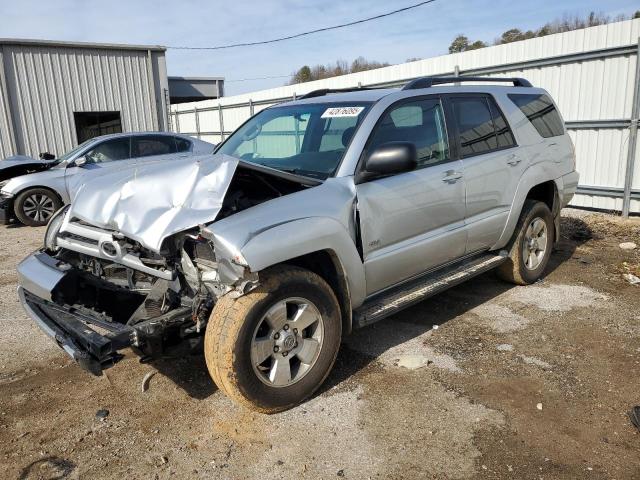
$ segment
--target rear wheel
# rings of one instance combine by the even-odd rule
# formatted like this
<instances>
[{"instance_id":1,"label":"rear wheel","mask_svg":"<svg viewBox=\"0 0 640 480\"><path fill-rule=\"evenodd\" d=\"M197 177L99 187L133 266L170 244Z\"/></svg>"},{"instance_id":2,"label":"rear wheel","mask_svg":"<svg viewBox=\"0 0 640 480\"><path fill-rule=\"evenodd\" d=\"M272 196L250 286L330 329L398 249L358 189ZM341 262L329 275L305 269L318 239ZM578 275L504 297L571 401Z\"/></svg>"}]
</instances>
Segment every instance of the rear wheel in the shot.
<instances>
[{"instance_id":1,"label":"rear wheel","mask_svg":"<svg viewBox=\"0 0 640 480\"><path fill-rule=\"evenodd\" d=\"M20 193L16 198L14 205L14 212L19 221L25 225L32 226L41 226L46 225L55 212L62 207L62 203L55 193L50 190L42 188L32 188Z\"/></svg>"},{"instance_id":2,"label":"rear wheel","mask_svg":"<svg viewBox=\"0 0 640 480\"><path fill-rule=\"evenodd\" d=\"M526 201L510 244L509 259L497 269L497 273L503 279L512 283L523 285L534 283L542 276L549 260L554 242L554 227L553 216L547 205L542 202L531 200Z\"/></svg>"},{"instance_id":3,"label":"rear wheel","mask_svg":"<svg viewBox=\"0 0 640 480\"><path fill-rule=\"evenodd\" d=\"M318 275L297 267L282 266L268 270L261 275L261 286L236 300L226 295L220 299L213 310L205 335L205 356L209 372L220 389L231 398L252 409L266 413L273 413L293 407L308 397L321 385L333 366L341 340L341 320L338 302L330 286Z\"/></svg>"}]
</instances>

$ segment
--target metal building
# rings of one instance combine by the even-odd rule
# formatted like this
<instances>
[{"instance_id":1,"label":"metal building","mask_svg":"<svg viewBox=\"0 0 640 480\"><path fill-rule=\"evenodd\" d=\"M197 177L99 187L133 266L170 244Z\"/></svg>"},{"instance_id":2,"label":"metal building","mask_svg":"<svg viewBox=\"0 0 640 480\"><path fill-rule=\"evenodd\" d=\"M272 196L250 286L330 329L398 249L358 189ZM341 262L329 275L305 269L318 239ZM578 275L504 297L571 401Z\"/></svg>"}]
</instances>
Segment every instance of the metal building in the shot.
<instances>
[{"instance_id":1,"label":"metal building","mask_svg":"<svg viewBox=\"0 0 640 480\"><path fill-rule=\"evenodd\" d=\"M0 159L17 154L36 156L43 152L59 155L71 149L86 139L101 134L132 131L166 131L169 97L164 47L8 39L0 39Z\"/></svg>"}]
</instances>

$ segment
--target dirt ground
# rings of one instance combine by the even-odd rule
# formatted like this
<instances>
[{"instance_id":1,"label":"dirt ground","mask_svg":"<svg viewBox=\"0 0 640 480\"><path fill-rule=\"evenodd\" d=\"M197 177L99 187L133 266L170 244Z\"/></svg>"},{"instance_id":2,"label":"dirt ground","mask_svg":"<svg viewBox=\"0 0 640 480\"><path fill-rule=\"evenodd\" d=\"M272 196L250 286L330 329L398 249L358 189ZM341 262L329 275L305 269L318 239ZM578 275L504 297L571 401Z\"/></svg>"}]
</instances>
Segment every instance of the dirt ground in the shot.
<instances>
[{"instance_id":1,"label":"dirt ground","mask_svg":"<svg viewBox=\"0 0 640 480\"><path fill-rule=\"evenodd\" d=\"M529 287L513 287L487 274L346 338L334 370L317 396L291 411L271 416L252 413L231 403L208 378L202 355L186 355L144 365L132 353L101 377L93 377L79 369L30 322L19 305L15 294L17 262L40 244L44 229L0 227L0 474L7 479L198 478L260 479L271 478L305 478L400 479L404 478L623 479L640 478L640 435L626 415L640 399L640 285L631 285L621 275L640 271L640 219L628 221L600 214L564 211L563 236L544 280ZM154 371L148 391L141 392L142 378ZM619 243L632 240L639 245L635 250L622 250ZM109 412L102 421L95 415L100 408Z\"/></svg>"}]
</instances>

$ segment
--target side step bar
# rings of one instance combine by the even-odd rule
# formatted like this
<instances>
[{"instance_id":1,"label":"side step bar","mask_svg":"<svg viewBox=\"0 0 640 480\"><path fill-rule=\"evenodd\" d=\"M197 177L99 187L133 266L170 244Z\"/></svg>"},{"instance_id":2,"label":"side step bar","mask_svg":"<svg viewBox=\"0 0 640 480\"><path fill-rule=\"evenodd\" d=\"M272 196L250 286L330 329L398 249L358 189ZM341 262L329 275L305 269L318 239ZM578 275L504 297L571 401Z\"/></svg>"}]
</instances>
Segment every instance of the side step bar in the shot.
<instances>
[{"instance_id":1,"label":"side step bar","mask_svg":"<svg viewBox=\"0 0 640 480\"><path fill-rule=\"evenodd\" d=\"M498 266L507 260L507 251L502 251L498 254L484 254L463 260L403 283L379 294L369 299L360 307L354 311L354 327L359 328L376 322L383 319L438 293Z\"/></svg>"}]
</instances>

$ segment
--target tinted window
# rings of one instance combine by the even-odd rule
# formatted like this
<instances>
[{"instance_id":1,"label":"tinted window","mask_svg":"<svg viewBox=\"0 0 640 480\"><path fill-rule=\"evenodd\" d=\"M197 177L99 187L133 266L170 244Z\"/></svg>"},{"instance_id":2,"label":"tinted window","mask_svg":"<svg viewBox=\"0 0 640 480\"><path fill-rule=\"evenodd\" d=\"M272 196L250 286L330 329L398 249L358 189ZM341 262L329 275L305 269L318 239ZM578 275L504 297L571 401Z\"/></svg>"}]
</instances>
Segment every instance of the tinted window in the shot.
<instances>
[{"instance_id":1,"label":"tinted window","mask_svg":"<svg viewBox=\"0 0 640 480\"><path fill-rule=\"evenodd\" d=\"M85 155L90 163L98 163L121 160L130 158L130 142L129 138L118 138L102 142Z\"/></svg>"},{"instance_id":2,"label":"tinted window","mask_svg":"<svg viewBox=\"0 0 640 480\"><path fill-rule=\"evenodd\" d=\"M550 98L546 95L542 94L510 94L508 96L519 108L525 115L533 125L541 136L545 138L563 135L564 129L562 121Z\"/></svg>"},{"instance_id":3,"label":"tinted window","mask_svg":"<svg viewBox=\"0 0 640 480\"><path fill-rule=\"evenodd\" d=\"M498 148L507 148L515 146L515 141L506 120L500 111L496 103L492 98L488 98L497 139Z\"/></svg>"},{"instance_id":4,"label":"tinted window","mask_svg":"<svg viewBox=\"0 0 640 480\"><path fill-rule=\"evenodd\" d=\"M384 143L398 141L415 143L418 153L418 166L423 167L444 161L449 158L449 149L444 120L443 111L439 99L425 99L401 104L386 112L372 134L367 150L371 151Z\"/></svg>"},{"instance_id":5,"label":"tinted window","mask_svg":"<svg viewBox=\"0 0 640 480\"><path fill-rule=\"evenodd\" d=\"M452 104L460 138L461 148L461 153L463 157L486 153L496 149L498 145L491 112L486 97L465 97L452 99Z\"/></svg>"},{"instance_id":6,"label":"tinted window","mask_svg":"<svg viewBox=\"0 0 640 480\"><path fill-rule=\"evenodd\" d=\"M187 152L191 150L191 146L192 144L191 142L187 140L182 138L176 137L175 140L176 142L177 152Z\"/></svg>"},{"instance_id":7,"label":"tinted window","mask_svg":"<svg viewBox=\"0 0 640 480\"><path fill-rule=\"evenodd\" d=\"M174 137L157 135L157 136L150 135L146 136L134 136L132 139L132 157L143 157L168 154L176 152L176 145Z\"/></svg>"}]
</instances>

